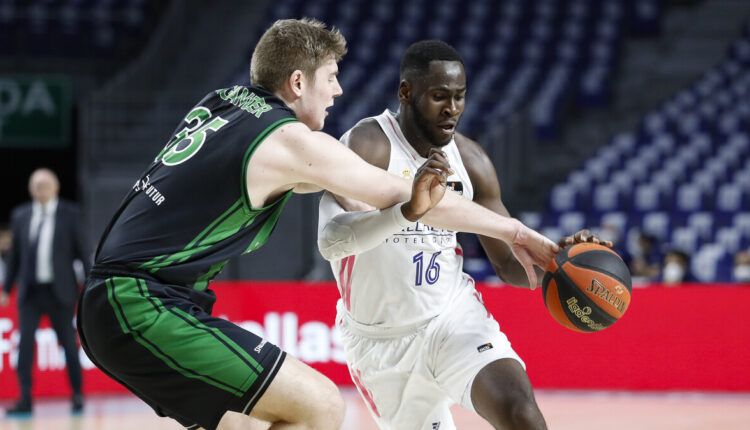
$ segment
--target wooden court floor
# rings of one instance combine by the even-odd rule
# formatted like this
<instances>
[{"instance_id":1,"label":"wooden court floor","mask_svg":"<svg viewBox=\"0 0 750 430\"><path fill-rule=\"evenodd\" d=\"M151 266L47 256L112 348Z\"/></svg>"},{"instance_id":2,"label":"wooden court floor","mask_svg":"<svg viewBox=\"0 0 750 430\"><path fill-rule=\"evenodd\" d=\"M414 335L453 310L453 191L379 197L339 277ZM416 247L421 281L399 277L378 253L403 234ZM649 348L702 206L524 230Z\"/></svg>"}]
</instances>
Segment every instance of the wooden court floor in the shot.
<instances>
[{"instance_id":1,"label":"wooden court floor","mask_svg":"<svg viewBox=\"0 0 750 430\"><path fill-rule=\"evenodd\" d=\"M750 430L750 394L660 393L546 391L538 390L536 396L550 429L561 430ZM85 413L71 418L68 412L70 406L66 400L46 400L36 402L34 416L24 419L0 417L0 430L166 430L182 428L174 421L157 417L148 407L135 397L126 396L88 398ZM346 387L343 391L348 407L343 430L377 430L357 392ZM492 429L480 417L459 408L453 408L454 416L459 429L476 430ZM7 401L0 408L8 406Z\"/></svg>"}]
</instances>

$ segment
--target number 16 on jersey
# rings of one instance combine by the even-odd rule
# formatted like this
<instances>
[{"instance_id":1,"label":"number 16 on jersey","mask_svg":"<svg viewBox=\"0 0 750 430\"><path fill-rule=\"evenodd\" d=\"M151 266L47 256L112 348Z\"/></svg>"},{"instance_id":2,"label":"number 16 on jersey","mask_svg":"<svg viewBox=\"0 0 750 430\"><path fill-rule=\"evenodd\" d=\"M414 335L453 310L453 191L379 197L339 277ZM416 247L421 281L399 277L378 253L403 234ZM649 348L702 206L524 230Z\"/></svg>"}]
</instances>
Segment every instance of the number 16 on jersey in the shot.
<instances>
[{"instance_id":1,"label":"number 16 on jersey","mask_svg":"<svg viewBox=\"0 0 750 430\"><path fill-rule=\"evenodd\" d=\"M420 252L413 257L413 263L415 263L416 267L415 286L421 286L425 280L428 285L433 285L438 281L440 274L440 266L436 259L441 254L441 250L431 255L427 268L424 268L424 253Z\"/></svg>"}]
</instances>

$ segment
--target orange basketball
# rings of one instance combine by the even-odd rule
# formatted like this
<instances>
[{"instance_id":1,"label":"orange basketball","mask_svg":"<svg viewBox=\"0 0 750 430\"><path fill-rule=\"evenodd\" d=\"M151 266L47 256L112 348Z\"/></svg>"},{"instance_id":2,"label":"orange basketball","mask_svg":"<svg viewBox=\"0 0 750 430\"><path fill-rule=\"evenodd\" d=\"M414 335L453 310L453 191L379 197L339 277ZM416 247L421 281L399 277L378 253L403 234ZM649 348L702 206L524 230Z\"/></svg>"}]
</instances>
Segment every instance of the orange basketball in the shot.
<instances>
[{"instance_id":1,"label":"orange basketball","mask_svg":"<svg viewBox=\"0 0 750 430\"><path fill-rule=\"evenodd\" d=\"M562 249L548 267L542 282L543 297L547 308L555 320L569 329L580 332L593 332L605 329L617 321L626 311L630 303L632 290L630 273L626 265L617 253L605 246L591 243L579 243Z\"/></svg>"}]
</instances>

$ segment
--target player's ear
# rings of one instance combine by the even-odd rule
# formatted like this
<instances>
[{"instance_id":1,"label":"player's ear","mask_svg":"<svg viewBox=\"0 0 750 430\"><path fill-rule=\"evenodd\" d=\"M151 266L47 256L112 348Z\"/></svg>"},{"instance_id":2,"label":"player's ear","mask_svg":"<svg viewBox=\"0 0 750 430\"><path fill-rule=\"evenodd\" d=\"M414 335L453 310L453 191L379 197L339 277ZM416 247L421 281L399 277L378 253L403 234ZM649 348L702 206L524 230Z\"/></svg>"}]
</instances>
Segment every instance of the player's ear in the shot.
<instances>
[{"instance_id":1,"label":"player's ear","mask_svg":"<svg viewBox=\"0 0 750 430\"><path fill-rule=\"evenodd\" d=\"M290 76L288 82L292 91L297 97L301 96L304 83L304 73L300 70L295 70Z\"/></svg>"},{"instance_id":2,"label":"player's ear","mask_svg":"<svg viewBox=\"0 0 750 430\"><path fill-rule=\"evenodd\" d=\"M398 96L400 102L408 102L410 99L412 90L411 83L406 80L401 80L399 85Z\"/></svg>"}]
</instances>

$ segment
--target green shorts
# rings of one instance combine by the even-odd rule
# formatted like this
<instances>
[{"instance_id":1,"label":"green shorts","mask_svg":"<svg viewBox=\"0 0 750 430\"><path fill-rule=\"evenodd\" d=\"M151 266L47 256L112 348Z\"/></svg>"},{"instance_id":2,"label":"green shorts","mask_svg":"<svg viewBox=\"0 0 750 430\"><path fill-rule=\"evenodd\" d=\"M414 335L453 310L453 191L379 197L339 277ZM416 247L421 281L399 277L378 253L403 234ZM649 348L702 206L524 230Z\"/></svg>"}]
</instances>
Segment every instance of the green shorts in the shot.
<instances>
[{"instance_id":1,"label":"green shorts","mask_svg":"<svg viewBox=\"0 0 750 430\"><path fill-rule=\"evenodd\" d=\"M88 280L78 308L78 330L83 348L94 364L150 405L158 415L174 418L187 428L199 427L215 429L226 410L248 414L274 378L285 358L285 352L260 337L228 321L210 315L214 297L211 291L197 291L181 286L163 284L140 274L114 273L94 270Z\"/></svg>"}]
</instances>

